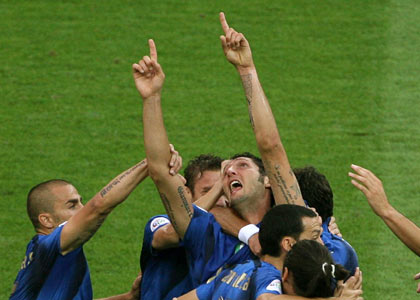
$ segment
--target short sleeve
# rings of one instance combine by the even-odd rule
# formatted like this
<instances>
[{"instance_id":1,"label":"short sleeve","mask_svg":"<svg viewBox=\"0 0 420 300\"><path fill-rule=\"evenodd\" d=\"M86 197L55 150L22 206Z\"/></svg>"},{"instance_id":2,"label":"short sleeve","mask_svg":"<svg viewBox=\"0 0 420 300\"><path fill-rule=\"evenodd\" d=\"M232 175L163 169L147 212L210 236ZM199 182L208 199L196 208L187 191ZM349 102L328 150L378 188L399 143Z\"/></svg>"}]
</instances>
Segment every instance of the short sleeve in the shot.
<instances>
[{"instance_id":1,"label":"short sleeve","mask_svg":"<svg viewBox=\"0 0 420 300\"><path fill-rule=\"evenodd\" d=\"M255 286L256 290L255 295L255 300L261 295L266 293L278 295L282 294L281 281L281 275L280 271L266 268L259 270L255 278Z\"/></svg>"},{"instance_id":2,"label":"short sleeve","mask_svg":"<svg viewBox=\"0 0 420 300\"><path fill-rule=\"evenodd\" d=\"M214 219L213 215L200 208L197 206L193 205L194 209L194 214L191 220L186 232L184 236L183 242L185 247L188 251L194 260L203 250L207 237L207 229L212 223Z\"/></svg>"},{"instance_id":3,"label":"short sleeve","mask_svg":"<svg viewBox=\"0 0 420 300\"><path fill-rule=\"evenodd\" d=\"M209 283L203 284L197 287L196 292L197 296L199 300L210 300L212 297L214 289L215 284L215 280L214 280Z\"/></svg>"},{"instance_id":4,"label":"short sleeve","mask_svg":"<svg viewBox=\"0 0 420 300\"><path fill-rule=\"evenodd\" d=\"M55 260L57 254L61 254L61 250L60 243L61 233L64 226L58 226L52 233L48 235L40 235L38 248L37 253L42 260L43 261L48 260L50 259Z\"/></svg>"}]
</instances>

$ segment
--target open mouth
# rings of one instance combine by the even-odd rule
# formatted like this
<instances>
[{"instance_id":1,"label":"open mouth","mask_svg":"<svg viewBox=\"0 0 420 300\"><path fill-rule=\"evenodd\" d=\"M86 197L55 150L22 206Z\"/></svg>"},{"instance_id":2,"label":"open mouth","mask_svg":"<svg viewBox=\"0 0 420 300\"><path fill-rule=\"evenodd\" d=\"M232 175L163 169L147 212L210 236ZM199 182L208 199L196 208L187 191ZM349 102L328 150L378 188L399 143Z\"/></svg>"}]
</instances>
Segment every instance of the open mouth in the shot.
<instances>
[{"instance_id":1,"label":"open mouth","mask_svg":"<svg viewBox=\"0 0 420 300\"><path fill-rule=\"evenodd\" d=\"M241 189L242 189L242 185L240 181L236 180L233 180L230 184L230 189L231 193L234 193Z\"/></svg>"}]
</instances>

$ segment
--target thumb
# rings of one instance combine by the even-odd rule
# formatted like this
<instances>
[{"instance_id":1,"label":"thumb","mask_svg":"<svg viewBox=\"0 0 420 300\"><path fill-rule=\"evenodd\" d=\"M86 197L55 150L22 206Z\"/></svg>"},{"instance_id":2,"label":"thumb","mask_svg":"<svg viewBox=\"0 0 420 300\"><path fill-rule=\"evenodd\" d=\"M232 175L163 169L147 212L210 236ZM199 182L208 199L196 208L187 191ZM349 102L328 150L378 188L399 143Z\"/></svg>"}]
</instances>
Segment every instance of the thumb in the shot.
<instances>
[{"instance_id":1,"label":"thumb","mask_svg":"<svg viewBox=\"0 0 420 300\"><path fill-rule=\"evenodd\" d=\"M226 54L227 50L228 46L227 48L226 37L222 35L221 37L220 35L221 45L222 43L222 48L225 54Z\"/></svg>"}]
</instances>

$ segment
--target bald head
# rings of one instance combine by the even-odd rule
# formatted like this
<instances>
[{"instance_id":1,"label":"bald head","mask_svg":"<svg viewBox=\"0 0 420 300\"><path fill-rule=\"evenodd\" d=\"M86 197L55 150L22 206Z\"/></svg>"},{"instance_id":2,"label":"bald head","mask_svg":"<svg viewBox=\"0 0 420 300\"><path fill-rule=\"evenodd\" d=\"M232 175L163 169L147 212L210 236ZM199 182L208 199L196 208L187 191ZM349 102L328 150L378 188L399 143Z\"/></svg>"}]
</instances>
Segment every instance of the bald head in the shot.
<instances>
[{"instance_id":1,"label":"bald head","mask_svg":"<svg viewBox=\"0 0 420 300\"><path fill-rule=\"evenodd\" d=\"M40 227L40 223L37 217L42 213L54 213L54 204L57 198L57 197L52 191L53 188L59 186L71 185L71 183L67 181L59 179L54 179L47 181L43 182L35 186L29 191L27 199L27 212L30 219L35 229L37 229Z\"/></svg>"}]
</instances>

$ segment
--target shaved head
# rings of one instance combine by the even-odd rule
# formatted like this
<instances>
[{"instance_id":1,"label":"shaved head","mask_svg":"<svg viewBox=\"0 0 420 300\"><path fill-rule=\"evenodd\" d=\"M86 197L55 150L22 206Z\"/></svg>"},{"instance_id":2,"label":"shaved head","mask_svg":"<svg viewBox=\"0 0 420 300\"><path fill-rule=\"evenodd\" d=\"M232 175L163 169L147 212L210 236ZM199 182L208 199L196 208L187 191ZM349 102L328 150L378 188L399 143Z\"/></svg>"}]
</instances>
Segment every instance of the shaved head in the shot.
<instances>
[{"instance_id":1,"label":"shaved head","mask_svg":"<svg viewBox=\"0 0 420 300\"><path fill-rule=\"evenodd\" d=\"M54 210L54 204L57 197L52 191L52 188L58 186L73 185L69 182L64 180L58 179L53 179L41 183L35 186L29 191L27 199L27 212L30 219L35 229L39 228L40 224L38 218L41 213L49 213L53 214Z\"/></svg>"}]
</instances>

